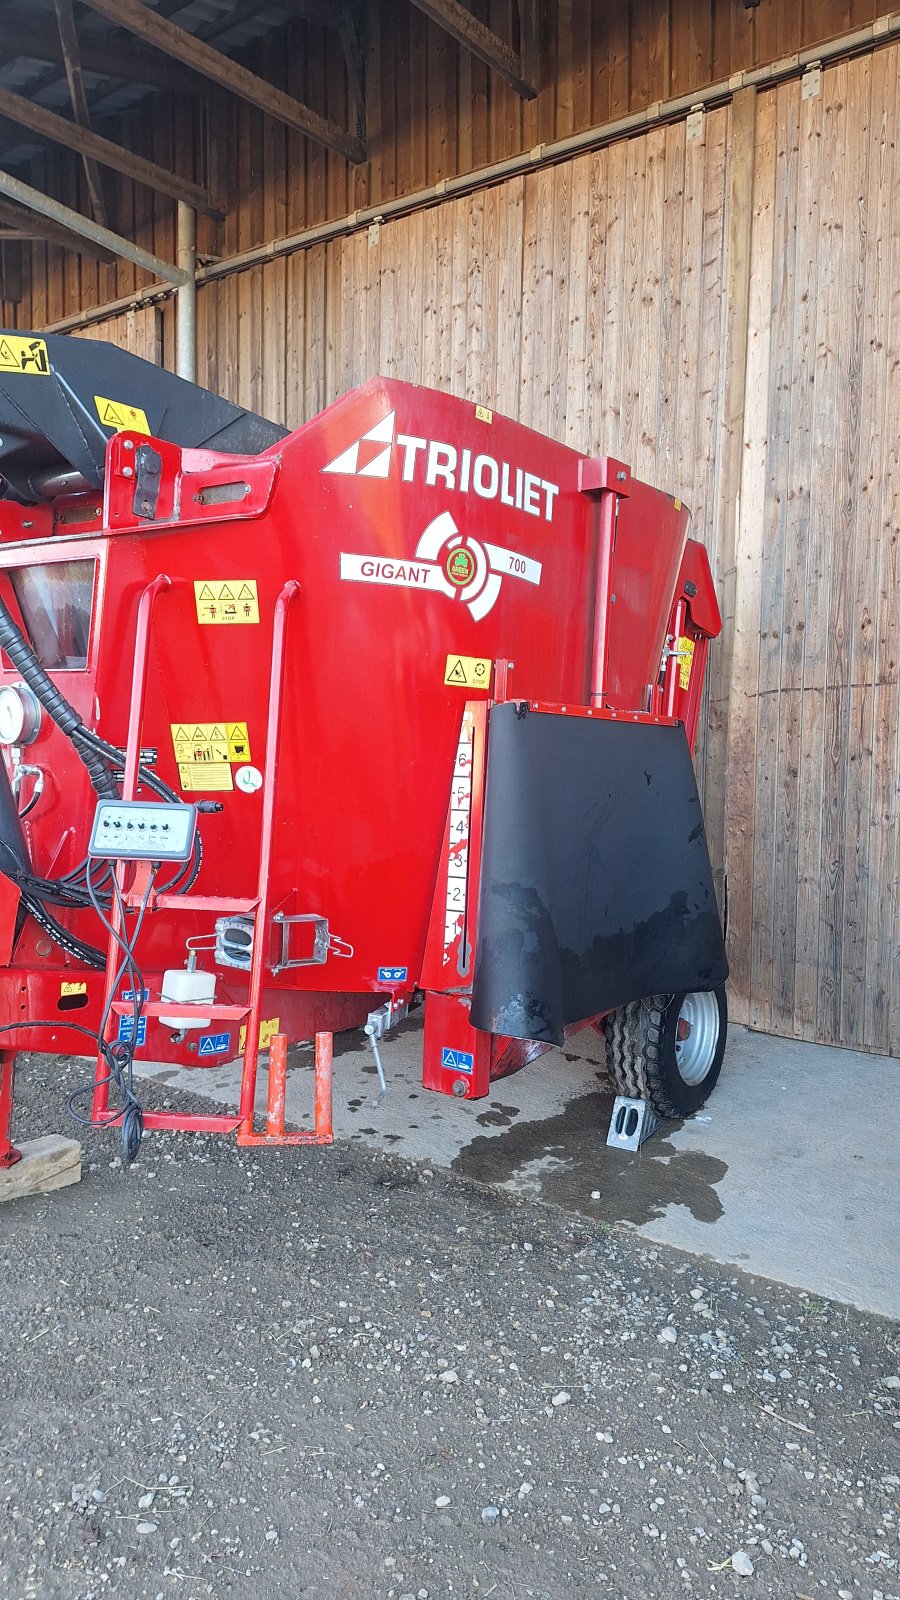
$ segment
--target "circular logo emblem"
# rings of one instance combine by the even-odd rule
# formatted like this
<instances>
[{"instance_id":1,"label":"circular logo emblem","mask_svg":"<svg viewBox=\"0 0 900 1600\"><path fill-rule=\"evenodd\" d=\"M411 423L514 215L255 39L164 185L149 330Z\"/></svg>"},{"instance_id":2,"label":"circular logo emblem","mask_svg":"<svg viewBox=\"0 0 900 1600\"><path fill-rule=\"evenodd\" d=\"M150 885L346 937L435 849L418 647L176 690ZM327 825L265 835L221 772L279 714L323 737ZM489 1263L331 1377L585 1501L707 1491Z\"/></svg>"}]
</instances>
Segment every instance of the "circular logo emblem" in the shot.
<instances>
[{"instance_id":1,"label":"circular logo emblem","mask_svg":"<svg viewBox=\"0 0 900 1600\"><path fill-rule=\"evenodd\" d=\"M445 562L445 571L450 581L459 588L463 588L473 580L476 568L475 558L469 550L461 546L457 546L449 552Z\"/></svg>"},{"instance_id":2,"label":"circular logo emblem","mask_svg":"<svg viewBox=\"0 0 900 1600\"><path fill-rule=\"evenodd\" d=\"M240 791L246 794L254 793L262 787L263 781L263 775L259 769L251 765L248 765L235 770L235 784Z\"/></svg>"}]
</instances>

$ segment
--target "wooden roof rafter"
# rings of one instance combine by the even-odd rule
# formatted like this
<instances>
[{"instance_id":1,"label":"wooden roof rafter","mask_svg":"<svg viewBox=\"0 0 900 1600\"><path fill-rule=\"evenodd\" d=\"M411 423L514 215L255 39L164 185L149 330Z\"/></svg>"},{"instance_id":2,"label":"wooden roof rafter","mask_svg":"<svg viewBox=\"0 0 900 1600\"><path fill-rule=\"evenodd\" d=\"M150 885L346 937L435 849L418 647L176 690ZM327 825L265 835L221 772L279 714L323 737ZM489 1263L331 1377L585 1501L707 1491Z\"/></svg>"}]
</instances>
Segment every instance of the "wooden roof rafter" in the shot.
<instances>
[{"instance_id":1,"label":"wooden roof rafter","mask_svg":"<svg viewBox=\"0 0 900 1600\"><path fill-rule=\"evenodd\" d=\"M114 263L116 258L113 251L67 228L61 224L14 203L0 198L0 225L11 230L19 238L37 239L49 244L75 251L106 265Z\"/></svg>"},{"instance_id":2,"label":"wooden roof rafter","mask_svg":"<svg viewBox=\"0 0 900 1600\"><path fill-rule=\"evenodd\" d=\"M366 160L365 142L357 135L353 135L194 35L187 32L137 0L82 0L83 4L115 26L126 30L169 57L261 109L268 115L321 144L356 165Z\"/></svg>"},{"instance_id":3,"label":"wooden roof rafter","mask_svg":"<svg viewBox=\"0 0 900 1600\"><path fill-rule=\"evenodd\" d=\"M82 35L79 40L82 69L102 76L162 89L179 90L195 94L203 88L203 82L197 75L174 61L162 61L152 53L134 45L92 40ZM64 67L63 49L57 30L36 19L35 13L5 5L2 14L5 32L3 50L6 57L23 56L55 66Z\"/></svg>"},{"instance_id":4,"label":"wooden roof rafter","mask_svg":"<svg viewBox=\"0 0 900 1600\"><path fill-rule=\"evenodd\" d=\"M206 190L147 159L87 129L81 128L35 101L16 94L0 86L0 116L41 137L74 150L83 157L122 173L137 183L143 184L176 200L180 200L220 221L223 214Z\"/></svg>"},{"instance_id":5,"label":"wooden roof rafter","mask_svg":"<svg viewBox=\"0 0 900 1600\"><path fill-rule=\"evenodd\" d=\"M521 54L477 18L458 0L411 0L412 4L438 26L505 80L523 99L533 99L538 95L536 34L537 24L537 7L532 0L519 0L520 31L522 40Z\"/></svg>"}]
</instances>

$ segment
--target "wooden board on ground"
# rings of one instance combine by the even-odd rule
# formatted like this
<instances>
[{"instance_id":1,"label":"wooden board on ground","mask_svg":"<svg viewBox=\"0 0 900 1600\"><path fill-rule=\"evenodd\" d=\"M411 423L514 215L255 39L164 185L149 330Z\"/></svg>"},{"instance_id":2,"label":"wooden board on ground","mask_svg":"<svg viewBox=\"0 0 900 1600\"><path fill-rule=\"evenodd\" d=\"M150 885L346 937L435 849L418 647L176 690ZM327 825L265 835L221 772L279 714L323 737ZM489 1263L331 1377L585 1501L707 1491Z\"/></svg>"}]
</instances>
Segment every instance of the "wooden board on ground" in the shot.
<instances>
[{"instance_id":1,"label":"wooden board on ground","mask_svg":"<svg viewBox=\"0 0 900 1600\"><path fill-rule=\"evenodd\" d=\"M18 1147L21 1153L21 1160L11 1167L0 1170L0 1203L27 1195L46 1193L78 1182L81 1176L81 1144L77 1141L54 1134L21 1143Z\"/></svg>"}]
</instances>

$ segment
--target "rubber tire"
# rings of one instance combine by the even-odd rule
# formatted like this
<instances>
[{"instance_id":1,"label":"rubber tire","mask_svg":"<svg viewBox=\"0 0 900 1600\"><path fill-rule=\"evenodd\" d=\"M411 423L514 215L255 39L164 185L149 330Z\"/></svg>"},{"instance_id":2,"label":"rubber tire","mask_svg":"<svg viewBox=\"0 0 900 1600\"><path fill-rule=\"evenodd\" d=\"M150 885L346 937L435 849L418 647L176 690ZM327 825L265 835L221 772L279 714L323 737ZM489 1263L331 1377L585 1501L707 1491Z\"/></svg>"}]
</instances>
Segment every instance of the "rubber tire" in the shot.
<instances>
[{"instance_id":1,"label":"rubber tire","mask_svg":"<svg viewBox=\"0 0 900 1600\"><path fill-rule=\"evenodd\" d=\"M724 985L714 991L719 1013L719 1031L714 1058L704 1078L696 1085L686 1084L678 1069L675 1047L676 1026L685 994L659 995L632 1002L610 1014L606 1020L607 1068L618 1094L647 1100L659 1116L668 1119L686 1118L696 1113L705 1103L719 1078L727 1039L727 1000Z\"/></svg>"}]
</instances>

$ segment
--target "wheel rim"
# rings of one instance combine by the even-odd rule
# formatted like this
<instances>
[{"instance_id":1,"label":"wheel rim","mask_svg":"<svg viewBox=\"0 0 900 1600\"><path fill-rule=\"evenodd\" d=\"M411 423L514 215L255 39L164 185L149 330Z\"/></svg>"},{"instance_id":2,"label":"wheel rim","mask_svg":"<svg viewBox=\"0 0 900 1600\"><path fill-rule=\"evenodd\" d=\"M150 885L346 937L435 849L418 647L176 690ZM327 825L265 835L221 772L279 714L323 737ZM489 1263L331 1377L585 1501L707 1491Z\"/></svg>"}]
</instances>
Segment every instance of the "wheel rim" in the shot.
<instances>
[{"instance_id":1,"label":"wheel rim","mask_svg":"<svg viewBox=\"0 0 900 1600\"><path fill-rule=\"evenodd\" d=\"M675 1048L676 1064L682 1080L689 1086L696 1086L704 1080L713 1065L719 1040L720 1023L718 1001L714 991L692 993L685 995L677 1018Z\"/></svg>"}]
</instances>

